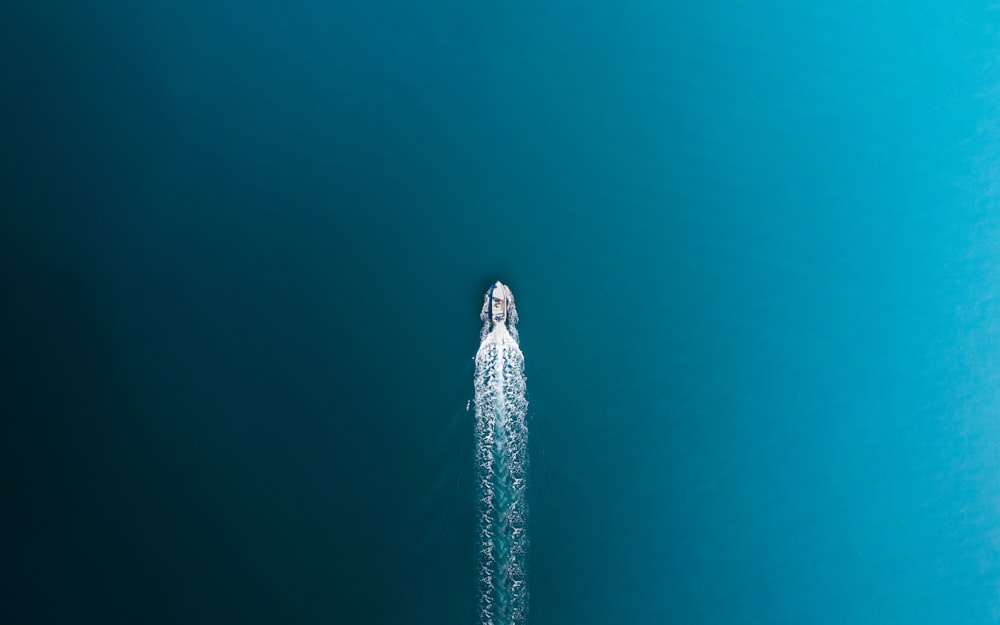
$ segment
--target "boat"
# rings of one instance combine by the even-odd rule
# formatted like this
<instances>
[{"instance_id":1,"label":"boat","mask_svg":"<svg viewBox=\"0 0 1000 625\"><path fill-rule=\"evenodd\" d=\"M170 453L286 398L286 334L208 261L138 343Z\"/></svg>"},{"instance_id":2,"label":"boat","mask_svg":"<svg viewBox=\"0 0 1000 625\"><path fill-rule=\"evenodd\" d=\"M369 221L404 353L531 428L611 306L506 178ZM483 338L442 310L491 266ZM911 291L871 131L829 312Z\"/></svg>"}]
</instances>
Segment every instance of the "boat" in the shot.
<instances>
[{"instance_id":1,"label":"boat","mask_svg":"<svg viewBox=\"0 0 1000 625\"><path fill-rule=\"evenodd\" d=\"M512 295L509 288L498 280L488 290L482 316L485 318L488 313L491 329L498 324L504 325L508 317L508 308L512 300Z\"/></svg>"}]
</instances>

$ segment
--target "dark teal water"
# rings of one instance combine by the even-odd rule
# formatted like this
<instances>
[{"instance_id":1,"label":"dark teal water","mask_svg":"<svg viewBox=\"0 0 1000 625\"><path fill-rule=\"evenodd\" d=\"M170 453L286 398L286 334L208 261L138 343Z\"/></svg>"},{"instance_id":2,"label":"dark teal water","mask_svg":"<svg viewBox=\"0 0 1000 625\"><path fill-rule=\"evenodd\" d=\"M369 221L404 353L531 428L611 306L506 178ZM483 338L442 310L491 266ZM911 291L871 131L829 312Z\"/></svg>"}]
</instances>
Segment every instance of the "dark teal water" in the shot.
<instances>
[{"instance_id":1,"label":"dark teal water","mask_svg":"<svg viewBox=\"0 0 1000 625\"><path fill-rule=\"evenodd\" d=\"M997 202L997 13L984 3L849 2L833 6L792 3L318 3L177 2L156 6L106 0L89 4L9 2L1 11L4 80L2 255L5 370L2 405L4 623L471 623L474 609L475 543L470 396L483 290L498 278L517 296L531 407L531 617L536 624L641 623L991 623L1000 617L1000 383L997 336L1000 224Z\"/></svg>"}]
</instances>

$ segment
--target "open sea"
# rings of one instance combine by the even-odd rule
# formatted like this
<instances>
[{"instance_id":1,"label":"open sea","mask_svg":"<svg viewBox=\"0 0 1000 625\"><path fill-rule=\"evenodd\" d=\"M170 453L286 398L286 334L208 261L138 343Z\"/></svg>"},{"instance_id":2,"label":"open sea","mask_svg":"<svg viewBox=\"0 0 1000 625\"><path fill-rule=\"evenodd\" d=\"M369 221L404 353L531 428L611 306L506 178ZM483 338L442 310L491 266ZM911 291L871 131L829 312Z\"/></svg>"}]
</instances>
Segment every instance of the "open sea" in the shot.
<instances>
[{"instance_id":1,"label":"open sea","mask_svg":"<svg viewBox=\"0 0 1000 625\"><path fill-rule=\"evenodd\" d=\"M528 402L528 622L534 625L791 625L986 624L1000 621L1000 13L987 2L677 2L233 1L14 1L0 8L3 95L0 128L0 315L4 371L0 396L0 623L20 624L273 624L472 625L477 622L474 375L483 293L498 279L516 296Z\"/></svg>"}]
</instances>

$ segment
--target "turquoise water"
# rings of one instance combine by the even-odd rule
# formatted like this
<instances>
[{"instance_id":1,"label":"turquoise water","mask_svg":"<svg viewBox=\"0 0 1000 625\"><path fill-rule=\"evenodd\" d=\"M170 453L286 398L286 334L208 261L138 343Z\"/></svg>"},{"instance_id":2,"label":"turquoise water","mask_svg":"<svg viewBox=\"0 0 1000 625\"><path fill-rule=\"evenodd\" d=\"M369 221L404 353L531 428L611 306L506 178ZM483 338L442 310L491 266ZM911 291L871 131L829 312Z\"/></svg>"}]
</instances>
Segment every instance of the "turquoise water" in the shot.
<instances>
[{"instance_id":1,"label":"turquoise water","mask_svg":"<svg viewBox=\"0 0 1000 625\"><path fill-rule=\"evenodd\" d=\"M0 614L4 623L471 623L476 615L472 371L483 291L499 278L517 297L530 408L530 614L532 623L991 623L1000 618L1000 379L998 364L997 13L985 3L850 2L833 7L787 2L691 4L661 2L465 4L180 2L156 7L106 0L87 5L14 3L1 19L7 63L5 205L0 232L8 325L3 451L11 502L4 561L13 580Z\"/></svg>"}]
</instances>

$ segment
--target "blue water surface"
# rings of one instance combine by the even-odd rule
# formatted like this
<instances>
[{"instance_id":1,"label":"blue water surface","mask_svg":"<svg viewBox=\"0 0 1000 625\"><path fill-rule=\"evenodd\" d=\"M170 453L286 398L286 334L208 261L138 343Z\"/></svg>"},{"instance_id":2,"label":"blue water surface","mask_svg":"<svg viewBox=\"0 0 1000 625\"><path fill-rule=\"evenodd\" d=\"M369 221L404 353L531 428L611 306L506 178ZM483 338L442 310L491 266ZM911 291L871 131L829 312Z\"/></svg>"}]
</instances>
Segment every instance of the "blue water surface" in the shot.
<instances>
[{"instance_id":1,"label":"blue water surface","mask_svg":"<svg viewBox=\"0 0 1000 625\"><path fill-rule=\"evenodd\" d=\"M584 2L128 2L101 0L87 4L15 2L3 9L6 170L1 233L9 366L2 408L9 509L3 561L10 580L0 611L3 623L472 623L476 550L471 393L482 292L498 278L517 296L530 402L531 622L539 624L980 624L1000 620L1000 384L997 325L999 272L997 11L986 2Z\"/></svg>"}]
</instances>

